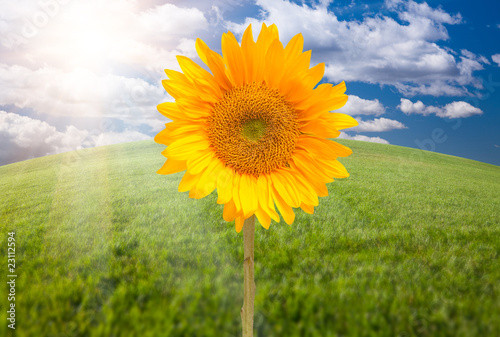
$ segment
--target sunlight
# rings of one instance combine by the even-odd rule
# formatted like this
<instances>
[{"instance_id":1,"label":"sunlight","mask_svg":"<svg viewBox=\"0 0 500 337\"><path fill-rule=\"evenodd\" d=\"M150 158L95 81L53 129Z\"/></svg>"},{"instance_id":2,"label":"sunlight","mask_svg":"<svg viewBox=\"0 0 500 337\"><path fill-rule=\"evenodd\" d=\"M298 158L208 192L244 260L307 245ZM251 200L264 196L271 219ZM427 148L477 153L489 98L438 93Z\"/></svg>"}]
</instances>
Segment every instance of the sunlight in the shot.
<instances>
[{"instance_id":1,"label":"sunlight","mask_svg":"<svg viewBox=\"0 0 500 337\"><path fill-rule=\"evenodd\" d=\"M118 34L114 28L111 20L101 11L97 10L95 3L75 3L68 11L62 20L55 26L51 36L50 44L54 46L53 52L57 53L56 57L65 63L67 62L74 67L91 68L99 66L106 62L112 50L114 41L119 38Z\"/></svg>"}]
</instances>

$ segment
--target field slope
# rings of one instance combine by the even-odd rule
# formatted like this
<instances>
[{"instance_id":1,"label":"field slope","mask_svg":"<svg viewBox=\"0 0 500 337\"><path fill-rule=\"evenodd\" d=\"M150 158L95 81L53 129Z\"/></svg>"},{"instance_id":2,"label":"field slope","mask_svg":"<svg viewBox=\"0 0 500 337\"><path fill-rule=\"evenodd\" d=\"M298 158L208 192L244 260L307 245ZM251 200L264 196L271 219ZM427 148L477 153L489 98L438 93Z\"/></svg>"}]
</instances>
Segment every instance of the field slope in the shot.
<instances>
[{"instance_id":1,"label":"field slope","mask_svg":"<svg viewBox=\"0 0 500 337\"><path fill-rule=\"evenodd\" d=\"M256 231L256 336L500 336L500 167L455 157L396 146L340 140L353 149L354 154L342 161L352 175L328 185L329 196L321 199L314 216L298 210L295 224L273 223L268 231L259 226ZM235 232L233 223L225 223L222 218L222 207L216 204L216 192L201 200L192 200L176 190L182 174L163 176L154 173L163 163L162 146L148 141L89 149L35 159L0 167L0 246L4 282L7 275L7 232L14 231L16 240L16 336L212 336L225 337L241 335L239 314L242 303L242 278L243 237ZM14 335L6 325L7 283L0 284L1 297L0 336Z\"/></svg>"}]
</instances>

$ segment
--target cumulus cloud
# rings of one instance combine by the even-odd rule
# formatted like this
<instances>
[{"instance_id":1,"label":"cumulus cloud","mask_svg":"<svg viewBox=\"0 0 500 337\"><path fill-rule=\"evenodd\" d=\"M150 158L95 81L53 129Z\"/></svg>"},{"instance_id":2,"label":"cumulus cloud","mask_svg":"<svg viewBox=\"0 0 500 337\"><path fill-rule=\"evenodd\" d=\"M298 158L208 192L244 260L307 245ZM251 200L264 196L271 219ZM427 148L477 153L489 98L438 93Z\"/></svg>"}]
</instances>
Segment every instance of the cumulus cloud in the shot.
<instances>
[{"instance_id":1,"label":"cumulus cloud","mask_svg":"<svg viewBox=\"0 0 500 337\"><path fill-rule=\"evenodd\" d=\"M13 106L32 110L40 116L103 117L118 119L130 128L147 125L154 131L160 130L166 122L156 110L158 104L172 99L161 86L161 80L167 77L162 70L166 68L180 70L175 55L196 56L194 36L201 32L206 32L210 23L202 9L177 6L173 4L156 1L145 3L133 1L110 0L105 2L97 1L27 0L20 6L5 4L0 15L0 51L2 58L0 65L0 106ZM75 123L75 127L84 127Z\"/></svg>"},{"instance_id":2,"label":"cumulus cloud","mask_svg":"<svg viewBox=\"0 0 500 337\"><path fill-rule=\"evenodd\" d=\"M13 105L23 109L27 107L44 114L64 116L102 116L118 118L127 123L137 124L138 120L147 125L159 117L155 106L161 102L169 99L163 88L151 84L140 78L133 78L109 74L99 75L86 69L78 68L68 72L53 68L43 68L32 70L18 65L8 66L0 63L0 105Z\"/></svg>"},{"instance_id":3,"label":"cumulus cloud","mask_svg":"<svg viewBox=\"0 0 500 337\"><path fill-rule=\"evenodd\" d=\"M444 118L464 118L469 117L475 115L480 115L483 113L480 109L473 106L466 102L462 101L457 101L447 104L443 107L433 106L426 106L420 100L414 103L407 99L402 98L400 105L397 106L402 112L408 115L413 114L420 114L425 116L427 115L434 114L439 117Z\"/></svg>"},{"instance_id":4,"label":"cumulus cloud","mask_svg":"<svg viewBox=\"0 0 500 337\"><path fill-rule=\"evenodd\" d=\"M0 111L0 141L2 145L0 152L0 165L3 165L19 161L47 155L77 150L85 147L107 145L122 142L127 142L138 140L150 139L152 138L136 131L127 131L120 133L90 133L89 131L79 129L72 125L68 126L64 131L59 131L53 126L43 121L14 113L4 111Z\"/></svg>"},{"instance_id":5,"label":"cumulus cloud","mask_svg":"<svg viewBox=\"0 0 500 337\"><path fill-rule=\"evenodd\" d=\"M386 110L384 106L380 103L378 99L370 100L364 99L359 97L355 95L349 95L347 103L340 109L337 111L349 115L376 115L376 116L384 114Z\"/></svg>"},{"instance_id":6,"label":"cumulus cloud","mask_svg":"<svg viewBox=\"0 0 500 337\"><path fill-rule=\"evenodd\" d=\"M455 95L467 95L468 91L463 86L481 87L481 83L473 75L474 71L481 69L485 59L478 58L466 53L456 58L451 51L439 46L436 42L450 39L445 25L453 25L462 23L461 14L450 14L441 9L433 9L426 3L417 3L413 1L386 1L387 9L397 14L399 21L388 16L380 15L373 17L367 16L361 21L342 21L324 6L311 7L304 4L301 5L283 0L257 0L256 4L262 8L262 19L248 18L242 23L227 22L227 27L241 35L248 24L252 23L258 32L261 21L277 24L284 42L301 31L306 42L305 49L313 49L315 60L327 60L325 75L330 81L337 82L344 80L393 85L404 94ZM449 87L445 90L429 90L430 87L441 87L442 82Z\"/></svg>"},{"instance_id":7,"label":"cumulus cloud","mask_svg":"<svg viewBox=\"0 0 500 337\"><path fill-rule=\"evenodd\" d=\"M499 67L500 65L500 54L495 54L491 56L492 61L496 63Z\"/></svg>"},{"instance_id":8,"label":"cumulus cloud","mask_svg":"<svg viewBox=\"0 0 500 337\"><path fill-rule=\"evenodd\" d=\"M386 140L382 138L378 137L371 137L363 135L356 135L352 136L346 133L341 133L341 135L337 138L346 139L356 140L363 141L372 142L384 144L388 144L390 143Z\"/></svg>"},{"instance_id":9,"label":"cumulus cloud","mask_svg":"<svg viewBox=\"0 0 500 337\"><path fill-rule=\"evenodd\" d=\"M365 121L358 119L359 125L351 129L352 131L361 132L384 132L396 129L406 129L407 127L402 123L398 121L390 119L384 118L376 118L376 119Z\"/></svg>"}]
</instances>

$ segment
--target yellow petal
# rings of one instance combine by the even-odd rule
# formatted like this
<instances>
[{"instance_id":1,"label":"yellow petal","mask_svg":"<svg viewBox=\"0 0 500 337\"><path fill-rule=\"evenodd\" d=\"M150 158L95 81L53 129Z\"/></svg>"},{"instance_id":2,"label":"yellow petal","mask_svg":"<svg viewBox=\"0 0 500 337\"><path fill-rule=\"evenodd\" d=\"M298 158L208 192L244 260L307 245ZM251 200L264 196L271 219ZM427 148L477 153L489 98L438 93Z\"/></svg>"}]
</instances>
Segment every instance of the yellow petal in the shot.
<instances>
[{"instance_id":1,"label":"yellow petal","mask_svg":"<svg viewBox=\"0 0 500 337\"><path fill-rule=\"evenodd\" d=\"M304 177L301 173L296 170L288 169L287 171L292 175L295 180L297 189L299 193L301 201L316 206L318 205L318 199L313 187L310 185L309 180Z\"/></svg>"},{"instance_id":2,"label":"yellow petal","mask_svg":"<svg viewBox=\"0 0 500 337\"><path fill-rule=\"evenodd\" d=\"M195 187L195 186L200 178L200 175L192 175L187 172L186 172L181 180L178 187L178 191L181 192L185 192L190 190Z\"/></svg>"},{"instance_id":3,"label":"yellow petal","mask_svg":"<svg viewBox=\"0 0 500 337\"><path fill-rule=\"evenodd\" d=\"M232 33L228 31L228 33L223 34L221 47L225 63L228 69L230 78L232 83L237 86L243 85L245 82L245 76L246 72L245 67L242 51L236 39Z\"/></svg>"},{"instance_id":4,"label":"yellow petal","mask_svg":"<svg viewBox=\"0 0 500 337\"><path fill-rule=\"evenodd\" d=\"M175 99L186 96L197 97L199 93L193 85L171 80L162 80L162 84L165 90Z\"/></svg>"},{"instance_id":5,"label":"yellow petal","mask_svg":"<svg viewBox=\"0 0 500 337\"><path fill-rule=\"evenodd\" d=\"M158 174L162 174L166 175L167 174L171 174L186 170L187 169L186 162L187 161L180 161L169 158L164 164L157 172Z\"/></svg>"},{"instance_id":6,"label":"yellow petal","mask_svg":"<svg viewBox=\"0 0 500 337\"><path fill-rule=\"evenodd\" d=\"M184 115L177 104L173 102L165 102L167 103L162 103L157 106L158 111L163 115L168 118L172 120L176 120L181 119L186 117Z\"/></svg>"},{"instance_id":7,"label":"yellow petal","mask_svg":"<svg viewBox=\"0 0 500 337\"><path fill-rule=\"evenodd\" d=\"M167 158L173 158L177 160L186 160L194 153L207 149L210 145L207 139L201 135L190 135L174 142L169 146L168 146L166 150L162 152Z\"/></svg>"},{"instance_id":8,"label":"yellow petal","mask_svg":"<svg viewBox=\"0 0 500 337\"><path fill-rule=\"evenodd\" d=\"M349 148L334 141L322 138L304 134L300 136L297 142L297 147L305 150L310 153L315 157L320 156L329 159L335 159L338 157L344 157L349 156L352 152Z\"/></svg>"},{"instance_id":9,"label":"yellow petal","mask_svg":"<svg viewBox=\"0 0 500 337\"><path fill-rule=\"evenodd\" d=\"M326 160L323 158L316 158L316 161L328 175L337 178L344 178L349 177L349 174L343 165L337 160Z\"/></svg>"},{"instance_id":10,"label":"yellow petal","mask_svg":"<svg viewBox=\"0 0 500 337\"><path fill-rule=\"evenodd\" d=\"M341 130L347 128L353 127L358 125L358 121L357 121L352 117L348 115L340 113L336 113L330 112L330 113L323 115L322 114L322 119L327 123L331 125L334 129Z\"/></svg>"},{"instance_id":11,"label":"yellow petal","mask_svg":"<svg viewBox=\"0 0 500 337\"><path fill-rule=\"evenodd\" d=\"M233 177L233 181L232 194L234 203L237 211L240 212L242 209L240 198L240 194L239 193L240 189L240 185L241 175L239 174L235 174Z\"/></svg>"},{"instance_id":12,"label":"yellow petal","mask_svg":"<svg viewBox=\"0 0 500 337\"><path fill-rule=\"evenodd\" d=\"M208 148L195 156L190 157L187 161L187 169L189 173L194 175L198 174L208 167L212 160L214 156L214 153L212 149Z\"/></svg>"},{"instance_id":13,"label":"yellow petal","mask_svg":"<svg viewBox=\"0 0 500 337\"><path fill-rule=\"evenodd\" d=\"M292 156L291 161L294 163L298 170L300 170L304 177L311 177L310 181L318 180L325 182L332 182L333 180L327 175L322 171L312 156L305 150L297 149Z\"/></svg>"},{"instance_id":14,"label":"yellow petal","mask_svg":"<svg viewBox=\"0 0 500 337\"><path fill-rule=\"evenodd\" d=\"M291 225L295 219L295 215L292 208L287 204L279 194L277 190L273 188L272 191L273 196L273 200L275 201L279 211L287 224Z\"/></svg>"},{"instance_id":15,"label":"yellow petal","mask_svg":"<svg viewBox=\"0 0 500 337\"><path fill-rule=\"evenodd\" d=\"M218 197L217 204L224 204L228 202L232 199L233 177L234 174L232 170L227 167L224 167L221 172L217 178L217 189Z\"/></svg>"},{"instance_id":16,"label":"yellow petal","mask_svg":"<svg viewBox=\"0 0 500 337\"><path fill-rule=\"evenodd\" d=\"M241 204L242 209L244 217L248 217L254 213L258 206L257 187L257 181L255 177L246 174L242 174L241 176L239 192Z\"/></svg>"},{"instance_id":17,"label":"yellow petal","mask_svg":"<svg viewBox=\"0 0 500 337\"><path fill-rule=\"evenodd\" d=\"M293 207L299 207L300 203L295 185L293 179L287 171L283 170L276 170L270 174L273 184L274 188L278 191L280 195L286 203Z\"/></svg>"},{"instance_id":18,"label":"yellow petal","mask_svg":"<svg viewBox=\"0 0 500 337\"><path fill-rule=\"evenodd\" d=\"M300 33L296 35L288 42L288 43L285 48L284 53L285 51L285 57L286 67L287 67L292 63L293 63L295 59L299 58L301 54L302 54L304 41L301 33Z\"/></svg>"},{"instance_id":19,"label":"yellow petal","mask_svg":"<svg viewBox=\"0 0 500 337\"><path fill-rule=\"evenodd\" d=\"M207 59L207 55L209 48L204 41L203 41L199 38L196 39L195 47L198 55L203 62L208 65Z\"/></svg>"},{"instance_id":20,"label":"yellow petal","mask_svg":"<svg viewBox=\"0 0 500 337\"><path fill-rule=\"evenodd\" d=\"M188 77L183 73L178 71L167 69L165 69L165 72L168 77L170 81L182 83L185 85L192 85L192 83Z\"/></svg>"},{"instance_id":21,"label":"yellow petal","mask_svg":"<svg viewBox=\"0 0 500 337\"><path fill-rule=\"evenodd\" d=\"M216 81L223 90L229 90L232 86L231 82L227 76L224 61L222 57L218 54L210 50L207 55L207 64L212 72Z\"/></svg>"},{"instance_id":22,"label":"yellow petal","mask_svg":"<svg viewBox=\"0 0 500 337\"><path fill-rule=\"evenodd\" d=\"M196 123L188 124L181 122L174 122L176 121L165 124L165 129L159 132L154 138L155 142L166 145L169 145L175 141L186 136L190 135L199 134L202 129L202 125Z\"/></svg>"},{"instance_id":23,"label":"yellow petal","mask_svg":"<svg viewBox=\"0 0 500 337\"><path fill-rule=\"evenodd\" d=\"M184 74L193 81L197 81L199 83L206 83L206 85L212 89L212 93L216 95L219 100L221 97L221 93L220 88L212 75L207 71L193 61L187 57L181 56L177 56L178 62Z\"/></svg>"},{"instance_id":24,"label":"yellow petal","mask_svg":"<svg viewBox=\"0 0 500 337\"><path fill-rule=\"evenodd\" d=\"M267 175L260 175L257 180L257 188L259 207L265 212L274 220L279 223L280 219L277 213L274 206L274 202L272 198L271 187L272 182L268 182Z\"/></svg>"},{"instance_id":25,"label":"yellow petal","mask_svg":"<svg viewBox=\"0 0 500 337\"><path fill-rule=\"evenodd\" d=\"M255 214L259 222L265 229L269 229L271 218L268 214L259 207L256 211Z\"/></svg>"},{"instance_id":26,"label":"yellow petal","mask_svg":"<svg viewBox=\"0 0 500 337\"><path fill-rule=\"evenodd\" d=\"M214 191L216 187L217 177L223 164L217 159L213 159L205 170L200 176L200 178L196 185L197 194L196 194L195 198L199 199L204 197L208 195Z\"/></svg>"}]
</instances>

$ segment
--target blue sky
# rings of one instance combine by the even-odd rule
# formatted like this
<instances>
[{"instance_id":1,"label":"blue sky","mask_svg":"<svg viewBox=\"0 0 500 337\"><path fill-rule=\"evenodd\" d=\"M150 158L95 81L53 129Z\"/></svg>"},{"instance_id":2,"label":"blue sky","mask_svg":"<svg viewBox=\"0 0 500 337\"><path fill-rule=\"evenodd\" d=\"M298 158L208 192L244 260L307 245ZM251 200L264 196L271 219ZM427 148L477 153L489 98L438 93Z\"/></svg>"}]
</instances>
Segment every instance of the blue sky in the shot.
<instances>
[{"instance_id":1,"label":"blue sky","mask_svg":"<svg viewBox=\"0 0 500 337\"><path fill-rule=\"evenodd\" d=\"M41 0L24 2L22 7L3 2L0 16L0 165L50 154L122 142L150 139L164 127L165 120L156 110L156 104L172 100L161 86L164 68L179 69L174 56L183 54L200 62L194 49L195 38L200 37L213 49L220 52L221 33L231 30L238 38L251 22L256 36L262 22L277 24L281 40L285 43L297 33L303 33L306 49L312 49L312 65L325 61L326 71L323 81L333 83L346 82L349 101L339 112L349 113L359 120L360 126L348 130L342 137L425 149L500 165L500 2L492 0L477 2L463 0L433 1L392 0L380 1L287 1L283 0L231 1L212 1L189 0L181 1L116 1Z\"/></svg>"}]
</instances>

